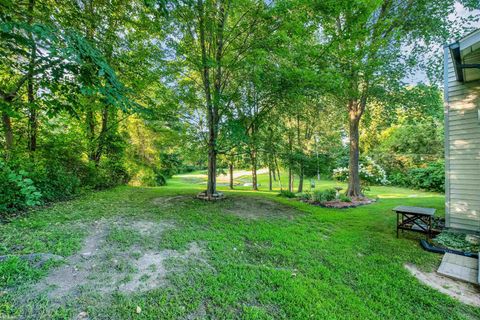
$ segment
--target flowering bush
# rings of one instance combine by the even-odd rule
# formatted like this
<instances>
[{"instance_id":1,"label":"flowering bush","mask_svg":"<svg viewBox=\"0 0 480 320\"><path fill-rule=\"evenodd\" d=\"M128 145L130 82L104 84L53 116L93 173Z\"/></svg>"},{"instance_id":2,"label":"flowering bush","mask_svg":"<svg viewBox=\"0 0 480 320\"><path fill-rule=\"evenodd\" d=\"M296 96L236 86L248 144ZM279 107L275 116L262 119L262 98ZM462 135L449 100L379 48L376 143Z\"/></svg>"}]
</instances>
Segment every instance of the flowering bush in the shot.
<instances>
[{"instance_id":1,"label":"flowering bush","mask_svg":"<svg viewBox=\"0 0 480 320\"><path fill-rule=\"evenodd\" d=\"M372 185L376 184L385 185L389 183L387 179L386 173L384 169L379 165L374 162L370 157L366 157L359 165L359 170L360 178L363 183L367 185ZM348 181L349 175L349 168L345 167L333 169L333 178L338 181L344 182Z\"/></svg>"}]
</instances>

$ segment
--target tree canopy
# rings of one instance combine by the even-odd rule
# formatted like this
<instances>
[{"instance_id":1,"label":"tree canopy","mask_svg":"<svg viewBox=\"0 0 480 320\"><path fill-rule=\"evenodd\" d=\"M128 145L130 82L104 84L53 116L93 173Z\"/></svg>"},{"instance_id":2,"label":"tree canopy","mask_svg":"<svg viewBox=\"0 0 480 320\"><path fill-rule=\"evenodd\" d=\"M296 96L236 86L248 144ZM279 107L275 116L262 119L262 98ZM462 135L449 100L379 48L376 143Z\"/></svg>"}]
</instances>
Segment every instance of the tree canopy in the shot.
<instances>
[{"instance_id":1,"label":"tree canopy","mask_svg":"<svg viewBox=\"0 0 480 320\"><path fill-rule=\"evenodd\" d=\"M302 193L305 178L330 178L335 168L348 167L349 197L361 197L363 188L359 169L366 156L384 166L392 184L407 184L410 170L428 167L442 159L442 102L435 75L441 72L434 68L442 53L432 54L432 49L468 31L472 24L450 20L456 6L462 5L466 10L478 8L478 0L460 1L333 0L323 1L286 0L271 1L203 0L91 0L69 1L33 0L20 1L2 0L0 4L0 111L2 118L0 142L1 168L33 183L29 191L23 190L16 179L2 178L1 183L14 191L4 197L53 201L73 196L82 189L100 189L124 183L140 185L163 185L172 174L188 170L208 170L208 183L202 197L209 199L218 198L216 177L223 169L238 167L252 170L252 189L258 189L256 169L267 168L271 187L285 169L289 183L281 187ZM427 65L431 80L419 85L405 83L412 72ZM17 210L23 203L9 200L8 210ZM478 21L478 13L472 11L468 21Z\"/></svg>"}]
</instances>

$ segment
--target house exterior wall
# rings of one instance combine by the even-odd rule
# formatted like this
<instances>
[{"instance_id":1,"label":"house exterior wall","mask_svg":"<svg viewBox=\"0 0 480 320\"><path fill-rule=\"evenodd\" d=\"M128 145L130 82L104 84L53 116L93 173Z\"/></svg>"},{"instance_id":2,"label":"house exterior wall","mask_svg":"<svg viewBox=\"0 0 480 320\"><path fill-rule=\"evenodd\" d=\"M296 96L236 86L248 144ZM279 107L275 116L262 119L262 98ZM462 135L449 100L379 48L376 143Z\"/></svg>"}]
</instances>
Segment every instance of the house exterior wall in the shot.
<instances>
[{"instance_id":1,"label":"house exterior wall","mask_svg":"<svg viewBox=\"0 0 480 320\"><path fill-rule=\"evenodd\" d=\"M457 81L453 62L447 46L445 52L445 146L446 168L446 227L468 230L479 232L480 228L480 116L479 110L480 106L480 80L462 83ZM463 63L480 63L480 50L465 56ZM476 70L469 70L469 72L479 72Z\"/></svg>"}]
</instances>

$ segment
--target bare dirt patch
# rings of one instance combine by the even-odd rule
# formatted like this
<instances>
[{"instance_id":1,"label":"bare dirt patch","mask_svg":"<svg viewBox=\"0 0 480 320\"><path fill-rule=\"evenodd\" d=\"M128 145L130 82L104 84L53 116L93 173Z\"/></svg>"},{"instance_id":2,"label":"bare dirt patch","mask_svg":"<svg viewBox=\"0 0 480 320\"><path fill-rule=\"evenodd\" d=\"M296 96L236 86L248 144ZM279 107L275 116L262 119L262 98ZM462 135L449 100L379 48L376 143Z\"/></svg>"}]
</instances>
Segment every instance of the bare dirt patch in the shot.
<instances>
[{"instance_id":1,"label":"bare dirt patch","mask_svg":"<svg viewBox=\"0 0 480 320\"><path fill-rule=\"evenodd\" d=\"M418 269L415 265L409 264L405 264L405 268L422 283L443 293L466 304L471 305L476 307L480 307L480 291L478 287L472 284L452 279L441 275L436 272L425 272Z\"/></svg>"},{"instance_id":2,"label":"bare dirt patch","mask_svg":"<svg viewBox=\"0 0 480 320\"><path fill-rule=\"evenodd\" d=\"M228 197L224 202L225 207L224 211L235 215L239 217L253 220L267 218L282 218L293 219L297 216L302 215L302 212L295 209L287 205L263 198L243 197Z\"/></svg>"},{"instance_id":3,"label":"bare dirt patch","mask_svg":"<svg viewBox=\"0 0 480 320\"><path fill-rule=\"evenodd\" d=\"M176 227L172 222L159 222L143 220L106 220L97 222L90 226L90 233L85 239L82 249L77 253L65 259L66 263L52 270L48 275L30 289L22 302L33 301L41 297L46 297L51 304L56 305L62 304L85 295L106 294L117 292L128 294L150 290L168 285L168 275L172 272L186 272L181 268L188 262L192 262L210 267L204 256L204 251L198 243L192 241L185 250L158 249L162 233ZM167 263L173 260L174 263Z\"/></svg>"},{"instance_id":4,"label":"bare dirt patch","mask_svg":"<svg viewBox=\"0 0 480 320\"><path fill-rule=\"evenodd\" d=\"M178 195L176 196L166 196L160 197L153 199L153 204L164 207L168 208L181 204L185 204L189 201L194 199L194 197L189 195Z\"/></svg>"}]
</instances>

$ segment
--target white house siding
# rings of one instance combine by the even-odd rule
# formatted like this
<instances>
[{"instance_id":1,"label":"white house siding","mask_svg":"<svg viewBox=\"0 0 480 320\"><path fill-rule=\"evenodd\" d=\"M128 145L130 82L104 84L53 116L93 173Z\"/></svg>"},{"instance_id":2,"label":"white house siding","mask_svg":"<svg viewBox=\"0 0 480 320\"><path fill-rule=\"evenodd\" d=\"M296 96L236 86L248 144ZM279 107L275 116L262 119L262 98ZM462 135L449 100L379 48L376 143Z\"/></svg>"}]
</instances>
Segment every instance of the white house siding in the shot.
<instances>
[{"instance_id":1,"label":"white house siding","mask_svg":"<svg viewBox=\"0 0 480 320\"><path fill-rule=\"evenodd\" d=\"M457 81L452 59L447 48L445 56L449 60L445 71L446 129L446 219L447 227L476 231L480 231L480 122L479 118L480 94L480 80L462 83ZM480 50L466 56L463 63L480 63ZM467 70L469 77L480 70L476 69Z\"/></svg>"}]
</instances>

